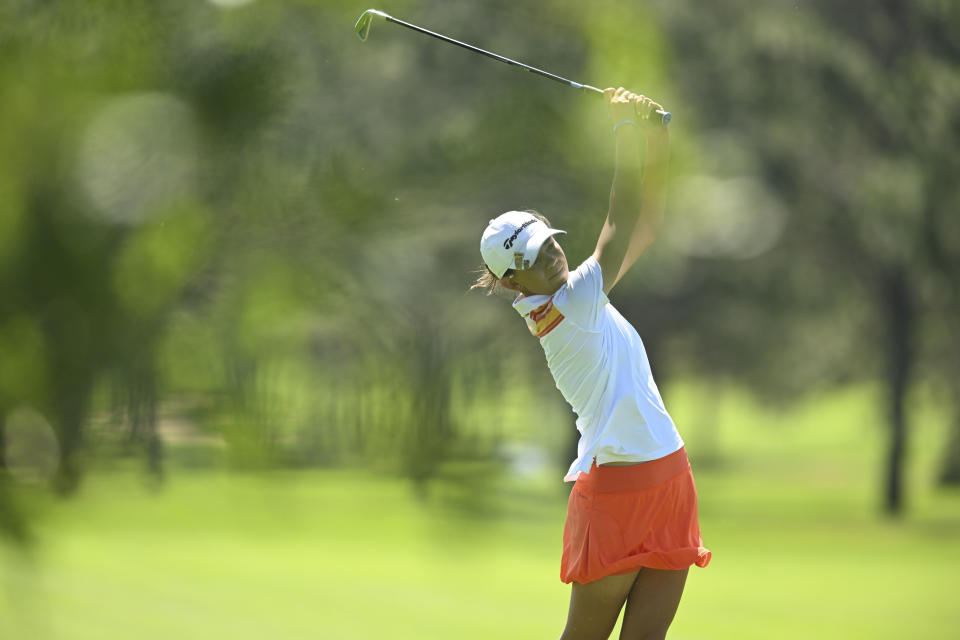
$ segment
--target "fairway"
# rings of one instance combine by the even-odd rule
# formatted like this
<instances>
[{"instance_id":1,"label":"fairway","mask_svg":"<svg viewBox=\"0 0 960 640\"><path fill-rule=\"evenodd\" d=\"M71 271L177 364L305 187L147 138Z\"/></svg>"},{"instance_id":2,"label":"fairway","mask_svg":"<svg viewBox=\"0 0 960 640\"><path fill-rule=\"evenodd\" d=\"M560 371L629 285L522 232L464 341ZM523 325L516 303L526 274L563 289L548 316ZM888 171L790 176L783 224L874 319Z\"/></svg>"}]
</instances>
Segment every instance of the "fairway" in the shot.
<instances>
[{"instance_id":1,"label":"fairway","mask_svg":"<svg viewBox=\"0 0 960 640\"><path fill-rule=\"evenodd\" d=\"M134 472L118 471L93 474L79 499L45 507L40 520L42 542L32 566L6 550L0 604L0 637L77 640L143 638L325 638L351 640L388 636L398 638L551 638L560 635L569 589L558 581L558 559L565 498L556 473L524 478L505 476L490 481L491 499L478 502L460 487L440 483L423 500L396 478L343 470L248 475L177 470L160 493L151 492ZM960 591L956 557L960 556L960 495L917 489L911 515L902 522L882 520L874 511L870 447L847 459L821 451L828 433L841 446L862 427L853 422L836 421L829 430L810 426L813 408L782 415L778 441L768 438L754 408L738 400L729 406L718 429L734 442L755 442L755 449L718 465L702 464L697 469L705 540L715 555L708 569L693 569L670 638L944 638L960 623L955 595ZM840 416L865 402L870 394L854 393L812 404ZM776 466L765 464L771 449L794 450ZM676 414L687 414L686 391L676 390ZM939 433L918 425L919 444ZM688 448L697 454L696 433L691 433Z\"/></svg>"}]
</instances>

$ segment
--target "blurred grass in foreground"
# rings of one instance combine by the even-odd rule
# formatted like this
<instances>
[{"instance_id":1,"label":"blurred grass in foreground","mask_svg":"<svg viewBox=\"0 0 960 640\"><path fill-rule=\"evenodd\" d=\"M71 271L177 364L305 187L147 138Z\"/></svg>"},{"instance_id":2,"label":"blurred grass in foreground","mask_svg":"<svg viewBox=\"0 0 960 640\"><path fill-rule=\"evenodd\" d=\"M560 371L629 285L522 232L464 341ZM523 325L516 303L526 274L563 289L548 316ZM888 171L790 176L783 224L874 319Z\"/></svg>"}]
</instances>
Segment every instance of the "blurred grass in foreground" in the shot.
<instances>
[{"instance_id":1,"label":"blurred grass in foreground","mask_svg":"<svg viewBox=\"0 0 960 640\"><path fill-rule=\"evenodd\" d=\"M566 495L556 471L532 478L497 477L488 484L489 499L474 499L470 488L438 482L425 500L416 500L408 483L355 471L310 471L255 475L173 470L164 491L152 494L134 472L119 470L94 474L77 500L39 506L42 544L31 562L4 550L0 605L0 637L65 639L162 638L551 638L560 635L569 591L558 579L558 558ZM764 411L739 394L714 390L712 430L697 422L706 396L703 388L676 387L666 397L687 439L700 487L704 536L715 555L710 568L693 571L670 638L944 638L960 625L956 596L960 589L960 494L930 490L933 461L927 453L942 436L922 410L915 429L911 508L905 521L879 520L875 476L880 467L876 439L860 437L877 426L870 389L839 393L787 412Z\"/></svg>"}]
</instances>

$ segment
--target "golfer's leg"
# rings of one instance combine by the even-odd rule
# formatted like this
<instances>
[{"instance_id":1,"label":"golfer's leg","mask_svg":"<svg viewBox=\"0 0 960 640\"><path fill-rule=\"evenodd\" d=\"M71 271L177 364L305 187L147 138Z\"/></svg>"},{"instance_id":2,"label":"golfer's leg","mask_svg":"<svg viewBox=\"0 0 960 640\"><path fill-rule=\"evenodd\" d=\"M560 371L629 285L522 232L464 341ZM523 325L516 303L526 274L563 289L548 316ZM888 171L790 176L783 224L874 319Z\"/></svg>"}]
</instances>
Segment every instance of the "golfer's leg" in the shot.
<instances>
[{"instance_id":1,"label":"golfer's leg","mask_svg":"<svg viewBox=\"0 0 960 640\"><path fill-rule=\"evenodd\" d=\"M621 609L637 577L637 571L626 574L608 576L586 584L573 583L567 622L560 640L606 640L614 627Z\"/></svg>"},{"instance_id":2,"label":"golfer's leg","mask_svg":"<svg viewBox=\"0 0 960 640\"><path fill-rule=\"evenodd\" d=\"M620 640L663 640L677 610L683 591L688 570L662 570L646 568L640 570L628 595L620 636Z\"/></svg>"}]
</instances>

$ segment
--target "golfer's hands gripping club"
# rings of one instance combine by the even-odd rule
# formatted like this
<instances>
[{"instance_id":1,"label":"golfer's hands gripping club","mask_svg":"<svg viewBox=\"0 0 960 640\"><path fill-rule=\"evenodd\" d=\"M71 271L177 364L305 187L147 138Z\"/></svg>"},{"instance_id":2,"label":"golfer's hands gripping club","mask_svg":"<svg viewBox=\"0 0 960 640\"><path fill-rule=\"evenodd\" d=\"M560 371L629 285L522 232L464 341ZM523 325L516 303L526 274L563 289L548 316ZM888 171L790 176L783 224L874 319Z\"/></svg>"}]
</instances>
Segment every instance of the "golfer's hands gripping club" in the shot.
<instances>
[{"instance_id":1,"label":"golfer's hands gripping club","mask_svg":"<svg viewBox=\"0 0 960 640\"><path fill-rule=\"evenodd\" d=\"M616 89L608 88L603 92L608 104L608 108L612 122L615 127L626 121L632 121L643 130L648 131L662 128L666 124L660 116L663 111L663 107L646 96L636 94L621 87Z\"/></svg>"}]
</instances>

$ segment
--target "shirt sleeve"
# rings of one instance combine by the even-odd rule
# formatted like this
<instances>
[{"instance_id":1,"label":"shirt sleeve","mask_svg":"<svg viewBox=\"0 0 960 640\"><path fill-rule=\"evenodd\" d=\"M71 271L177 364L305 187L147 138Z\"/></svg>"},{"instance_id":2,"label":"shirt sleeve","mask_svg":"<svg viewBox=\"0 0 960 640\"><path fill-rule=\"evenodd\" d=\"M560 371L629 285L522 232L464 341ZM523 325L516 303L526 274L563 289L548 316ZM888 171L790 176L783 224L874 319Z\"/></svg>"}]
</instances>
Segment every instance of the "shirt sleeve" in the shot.
<instances>
[{"instance_id":1,"label":"shirt sleeve","mask_svg":"<svg viewBox=\"0 0 960 640\"><path fill-rule=\"evenodd\" d=\"M585 328L592 329L599 324L603 308L609 301L603 290L602 272L599 264L592 255L586 260L574 271L569 274L567 282L554 296L554 304L563 315Z\"/></svg>"}]
</instances>

